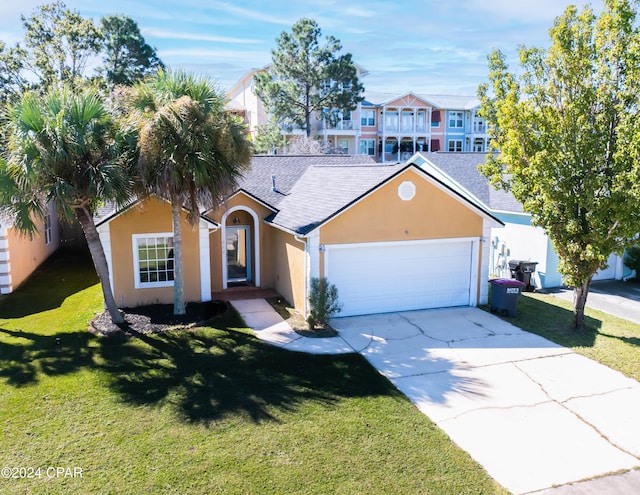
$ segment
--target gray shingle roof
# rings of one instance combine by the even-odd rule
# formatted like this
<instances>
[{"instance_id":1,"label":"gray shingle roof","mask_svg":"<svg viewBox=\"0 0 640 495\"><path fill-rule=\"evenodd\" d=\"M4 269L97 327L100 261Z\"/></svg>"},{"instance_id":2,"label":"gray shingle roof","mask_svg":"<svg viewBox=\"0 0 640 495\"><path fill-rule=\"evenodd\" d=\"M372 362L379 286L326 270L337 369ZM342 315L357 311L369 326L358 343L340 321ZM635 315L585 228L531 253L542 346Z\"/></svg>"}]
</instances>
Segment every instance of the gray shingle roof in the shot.
<instances>
[{"instance_id":1,"label":"gray shingle roof","mask_svg":"<svg viewBox=\"0 0 640 495\"><path fill-rule=\"evenodd\" d=\"M290 194L291 190L309 167L317 165L339 165L370 164L374 163L370 157L361 155L255 155L252 160L251 166L239 181L239 189L245 191L276 210L282 201ZM276 191L273 191L273 185L272 176L275 176Z\"/></svg>"},{"instance_id":2,"label":"gray shingle roof","mask_svg":"<svg viewBox=\"0 0 640 495\"><path fill-rule=\"evenodd\" d=\"M366 164L364 165L330 166L314 166L309 168L293 188L290 195L281 202L279 211L269 219L272 223L301 234L305 234L339 212L407 166L403 164L390 165Z\"/></svg>"},{"instance_id":3,"label":"gray shingle roof","mask_svg":"<svg viewBox=\"0 0 640 495\"><path fill-rule=\"evenodd\" d=\"M266 220L274 225L302 235L306 234L406 168L413 165L404 163L389 165L376 163L367 155L320 155L316 156L270 155L258 155L253 157L251 165L239 181L238 189L270 207L274 212ZM493 190L477 169L477 165L484 161L484 153L422 153L425 158L453 180L443 179L442 174L432 174L435 179L486 214L492 216L487 207L493 210L522 211L521 207L509 193ZM131 205L118 209L113 205L106 205L95 213L96 224L105 223ZM479 200L468 197L467 191ZM272 176L275 176L275 191Z\"/></svg>"},{"instance_id":4,"label":"gray shingle roof","mask_svg":"<svg viewBox=\"0 0 640 495\"><path fill-rule=\"evenodd\" d=\"M478 165L484 163L486 159L486 153L476 153L426 152L420 154L423 156L479 199L493 211L523 212L522 204L517 201L510 193L502 190L496 190L489 184L487 179L478 170Z\"/></svg>"},{"instance_id":5,"label":"gray shingle roof","mask_svg":"<svg viewBox=\"0 0 640 495\"><path fill-rule=\"evenodd\" d=\"M242 190L272 207L276 211L265 220L279 227L304 235L331 218L362 197L406 168L413 165L404 163L389 165L377 163L365 156L326 155L317 157L266 156L254 158L251 169L247 172L241 184ZM435 179L485 213L492 216L483 200L475 201L470 197L465 189L474 194L473 190L466 187L461 188L450 180L434 175ZM276 175L277 193L271 189L271 174ZM475 165L465 170L474 169L476 175L486 187L487 181L478 173ZM468 177L474 174L456 174Z\"/></svg>"}]
</instances>

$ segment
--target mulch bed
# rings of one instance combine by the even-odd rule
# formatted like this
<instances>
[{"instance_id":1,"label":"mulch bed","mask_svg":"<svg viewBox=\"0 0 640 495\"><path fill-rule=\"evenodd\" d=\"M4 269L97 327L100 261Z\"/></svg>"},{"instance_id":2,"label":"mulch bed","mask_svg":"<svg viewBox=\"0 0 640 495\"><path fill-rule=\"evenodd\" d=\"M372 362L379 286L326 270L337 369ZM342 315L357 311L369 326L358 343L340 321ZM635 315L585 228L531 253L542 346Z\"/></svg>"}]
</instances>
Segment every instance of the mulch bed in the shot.
<instances>
[{"instance_id":1,"label":"mulch bed","mask_svg":"<svg viewBox=\"0 0 640 495\"><path fill-rule=\"evenodd\" d=\"M267 301L289 324L296 333L304 337L317 338L323 338L334 337L338 335L337 331L329 326L320 327L310 330L306 321L303 316L299 313L288 303L282 297L275 297L273 298L268 298Z\"/></svg>"},{"instance_id":2,"label":"mulch bed","mask_svg":"<svg viewBox=\"0 0 640 495\"><path fill-rule=\"evenodd\" d=\"M114 324L109 314L106 310L101 313L90 322L89 330L96 335L107 337L126 337L138 334L160 333L170 330L178 330L191 328L202 325L216 317L221 316L229 310L228 302L220 301L213 301L204 303L189 303L186 307L186 314L179 316L173 315L173 304L157 304L134 308L125 308L121 310L125 320L124 324Z\"/></svg>"}]
</instances>

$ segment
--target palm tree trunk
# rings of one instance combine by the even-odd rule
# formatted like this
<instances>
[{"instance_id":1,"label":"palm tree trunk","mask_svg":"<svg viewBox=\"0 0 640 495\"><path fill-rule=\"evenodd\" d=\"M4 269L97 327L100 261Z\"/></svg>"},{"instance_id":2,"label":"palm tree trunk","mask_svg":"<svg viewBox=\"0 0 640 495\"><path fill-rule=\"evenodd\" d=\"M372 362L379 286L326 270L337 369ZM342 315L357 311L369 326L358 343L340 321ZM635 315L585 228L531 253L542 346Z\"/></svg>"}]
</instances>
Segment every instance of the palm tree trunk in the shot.
<instances>
[{"instance_id":1,"label":"palm tree trunk","mask_svg":"<svg viewBox=\"0 0 640 495\"><path fill-rule=\"evenodd\" d=\"M574 313L573 326L575 330L580 331L585 330L585 308L588 294L592 278L590 277L580 285L574 288Z\"/></svg>"},{"instance_id":2,"label":"palm tree trunk","mask_svg":"<svg viewBox=\"0 0 640 495\"><path fill-rule=\"evenodd\" d=\"M108 266L105 254L92 216L86 208L75 208L76 217L83 230L89 248L93 263L100 280L104 299L106 307L111 317L112 322L116 324L124 323L124 319L117 307L111 288Z\"/></svg>"},{"instance_id":3,"label":"palm tree trunk","mask_svg":"<svg viewBox=\"0 0 640 495\"><path fill-rule=\"evenodd\" d=\"M173 227L174 268L174 315L185 315L184 291L182 245L182 234L181 223L182 209L178 198L171 198L172 219Z\"/></svg>"}]
</instances>

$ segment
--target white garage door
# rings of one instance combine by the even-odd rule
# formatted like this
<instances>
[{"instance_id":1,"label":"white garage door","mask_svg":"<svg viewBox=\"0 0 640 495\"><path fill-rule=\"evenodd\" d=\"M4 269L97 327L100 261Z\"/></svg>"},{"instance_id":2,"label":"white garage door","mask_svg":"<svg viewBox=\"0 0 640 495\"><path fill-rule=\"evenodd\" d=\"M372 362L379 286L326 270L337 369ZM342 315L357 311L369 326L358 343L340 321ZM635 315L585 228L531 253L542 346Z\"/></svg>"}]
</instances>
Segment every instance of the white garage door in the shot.
<instances>
[{"instance_id":1,"label":"white garage door","mask_svg":"<svg viewBox=\"0 0 640 495\"><path fill-rule=\"evenodd\" d=\"M472 281L478 279L472 276L472 265L477 259L473 253L473 240L466 241L378 243L345 246L333 245L326 246L325 259L325 273L329 281L338 288L340 301L344 306L339 316L347 316L409 310L469 305L475 293L471 291Z\"/></svg>"}]
</instances>

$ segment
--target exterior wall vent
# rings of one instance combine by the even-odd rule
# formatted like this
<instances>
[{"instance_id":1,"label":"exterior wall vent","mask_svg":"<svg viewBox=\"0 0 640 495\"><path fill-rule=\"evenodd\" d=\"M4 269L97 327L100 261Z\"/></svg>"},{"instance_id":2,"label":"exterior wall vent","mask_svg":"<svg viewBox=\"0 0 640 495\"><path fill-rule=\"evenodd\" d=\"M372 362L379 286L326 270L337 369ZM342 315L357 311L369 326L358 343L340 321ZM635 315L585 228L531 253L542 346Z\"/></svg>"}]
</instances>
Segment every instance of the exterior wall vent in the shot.
<instances>
[{"instance_id":1,"label":"exterior wall vent","mask_svg":"<svg viewBox=\"0 0 640 495\"><path fill-rule=\"evenodd\" d=\"M398 187L398 195L400 199L404 201L408 201L412 200L415 196L416 192L416 187L412 181L403 181Z\"/></svg>"}]
</instances>

